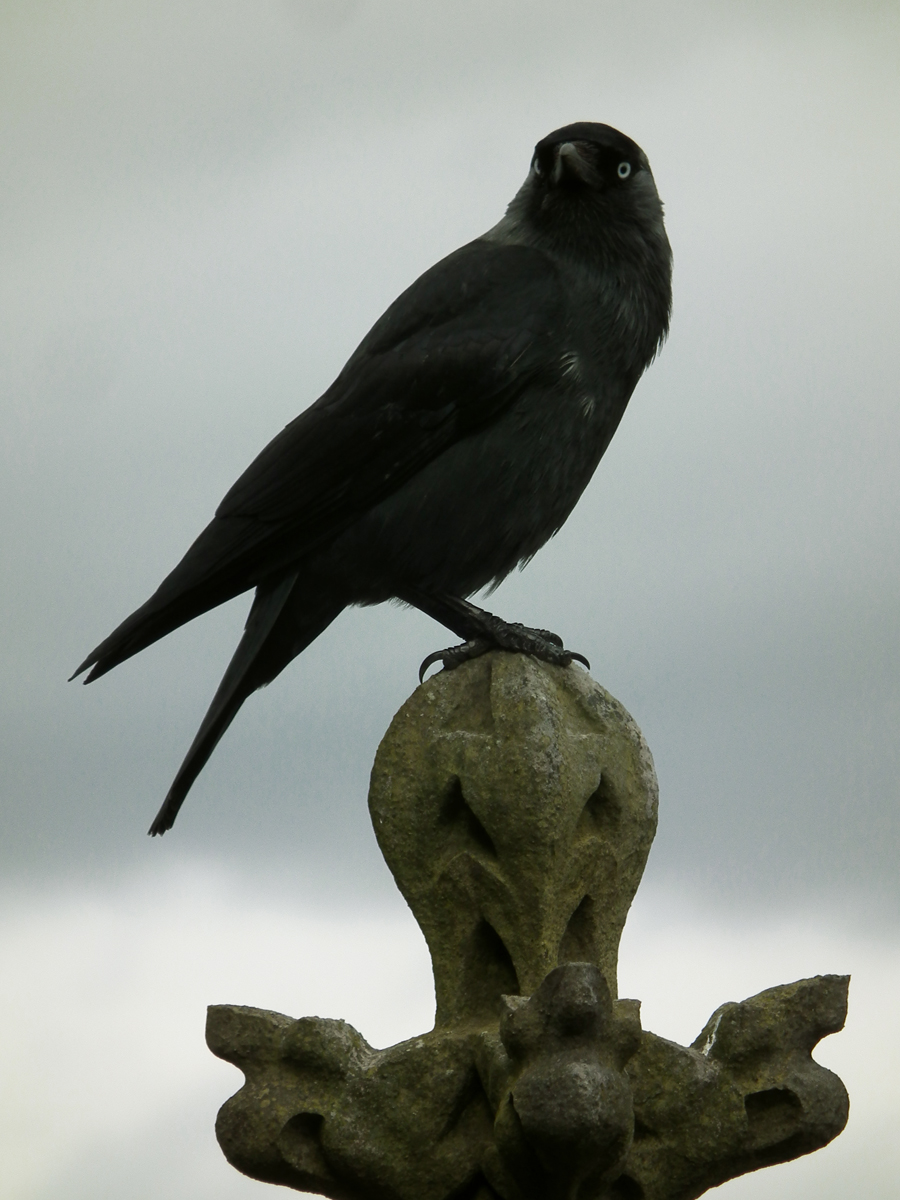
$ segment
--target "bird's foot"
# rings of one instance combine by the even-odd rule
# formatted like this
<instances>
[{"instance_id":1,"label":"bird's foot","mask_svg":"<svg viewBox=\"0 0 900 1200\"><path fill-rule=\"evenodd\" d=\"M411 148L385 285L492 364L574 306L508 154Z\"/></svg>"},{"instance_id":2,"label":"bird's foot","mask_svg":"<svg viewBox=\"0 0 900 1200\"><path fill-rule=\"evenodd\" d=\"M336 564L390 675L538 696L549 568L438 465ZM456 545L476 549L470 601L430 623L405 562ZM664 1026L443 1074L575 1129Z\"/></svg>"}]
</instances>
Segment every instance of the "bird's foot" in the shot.
<instances>
[{"instance_id":1,"label":"bird's foot","mask_svg":"<svg viewBox=\"0 0 900 1200\"><path fill-rule=\"evenodd\" d=\"M591 665L583 655L565 649L561 638L551 631L530 628L518 623L507 623L490 614L484 614L490 617L489 629L485 630L486 636L476 637L456 646L434 652L426 657L419 669L420 683L431 664L440 662L444 670L452 670L464 663L493 650L500 649L515 653L526 653L552 665L567 666L573 661L581 662L589 671Z\"/></svg>"}]
</instances>

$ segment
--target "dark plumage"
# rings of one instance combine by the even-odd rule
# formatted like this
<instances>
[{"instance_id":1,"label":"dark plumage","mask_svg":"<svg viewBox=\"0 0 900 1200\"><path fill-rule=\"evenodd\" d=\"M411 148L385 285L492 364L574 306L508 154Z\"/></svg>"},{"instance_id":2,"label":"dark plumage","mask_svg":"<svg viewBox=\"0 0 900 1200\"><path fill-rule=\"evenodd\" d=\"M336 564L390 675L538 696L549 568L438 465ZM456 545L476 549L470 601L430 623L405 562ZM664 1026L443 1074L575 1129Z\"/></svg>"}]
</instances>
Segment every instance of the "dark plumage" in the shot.
<instances>
[{"instance_id":1,"label":"dark plumage","mask_svg":"<svg viewBox=\"0 0 900 1200\"><path fill-rule=\"evenodd\" d=\"M244 635L150 833L169 829L190 786L248 694L275 678L347 606L399 598L427 612L468 642L436 656L448 666L498 644L566 664L574 657L554 634L508 625L464 600L530 558L564 523L595 470L621 419L629 397L667 332L671 298L671 255L659 200L647 159L636 143L606 125L578 122L538 142L527 179L497 226L426 271L378 320L329 389L267 446L225 496L213 519L152 597L91 653L75 674L91 669L87 683L198 615L251 588L257 589Z\"/></svg>"}]
</instances>

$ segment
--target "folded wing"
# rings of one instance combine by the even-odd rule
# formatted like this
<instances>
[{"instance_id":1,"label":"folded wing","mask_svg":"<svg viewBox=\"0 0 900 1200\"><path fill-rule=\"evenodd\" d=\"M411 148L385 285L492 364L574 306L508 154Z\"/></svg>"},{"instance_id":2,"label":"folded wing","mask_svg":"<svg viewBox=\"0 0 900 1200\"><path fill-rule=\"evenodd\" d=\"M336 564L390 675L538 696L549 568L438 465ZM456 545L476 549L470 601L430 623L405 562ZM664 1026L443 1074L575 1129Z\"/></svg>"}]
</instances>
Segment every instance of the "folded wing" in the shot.
<instances>
[{"instance_id":1,"label":"folded wing","mask_svg":"<svg viewBox=\"0 0 900 1200\"><path fill-rule=\"evenodd\" d=\"M89 682L186 622L242 592L290 572L451 445L497 419L536 376L556 370L554 351L565 317L561 289L552 263L537 250L474 241L435 265L400 296L368 334L331 387L263 450L222 500L214 518L151 598L91 653L75 674L91 669Z\"/></svg>"}]
</instances>

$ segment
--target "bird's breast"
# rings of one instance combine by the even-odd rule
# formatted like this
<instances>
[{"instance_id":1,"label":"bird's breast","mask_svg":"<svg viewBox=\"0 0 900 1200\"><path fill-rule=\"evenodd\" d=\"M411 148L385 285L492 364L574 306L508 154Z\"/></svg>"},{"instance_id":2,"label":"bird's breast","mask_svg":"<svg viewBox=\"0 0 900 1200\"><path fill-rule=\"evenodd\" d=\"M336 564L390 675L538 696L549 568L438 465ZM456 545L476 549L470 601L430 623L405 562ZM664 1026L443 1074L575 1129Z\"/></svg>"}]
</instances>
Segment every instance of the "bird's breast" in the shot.
<instances>
[{"instance_id":1,"label":"bird's breast","mask_svg":"<svg viewBox=\"0 0 900 1200\"><path fill-rule=\"evenodd\" d=\"M585 378L582 358L578 351L571 350L563 353L559 364L561 375L561 382L575 389L577 396L577 402L583 416L588 420L592 417L596 409L596 396L593 389L589 386Z\"/></svg>"}]
</instances>

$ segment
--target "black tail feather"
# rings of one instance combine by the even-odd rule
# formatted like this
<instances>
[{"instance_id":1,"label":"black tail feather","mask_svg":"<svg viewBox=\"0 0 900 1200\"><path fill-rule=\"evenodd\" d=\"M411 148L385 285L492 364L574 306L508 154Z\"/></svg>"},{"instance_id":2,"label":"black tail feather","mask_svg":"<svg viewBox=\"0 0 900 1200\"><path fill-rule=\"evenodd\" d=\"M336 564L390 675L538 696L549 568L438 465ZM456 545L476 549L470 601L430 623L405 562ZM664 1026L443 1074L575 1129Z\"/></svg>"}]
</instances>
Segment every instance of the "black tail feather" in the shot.
<instances>
[{"instance_id":1,"label":"black tail feather","mask_svg":"<svg viewBox=\"0 0 900 1200\"><path fill-rule=\"evenodd\" d=\"M311 612L304 611L296 572L272 587L258 589L241 639L197 734L149 831L150 836L161 835L172 827L179 810L191 787L246 698L254 691L272 681L288 663L319 635L343 608L342 604Z\"/></svg>"}]
</instances>

